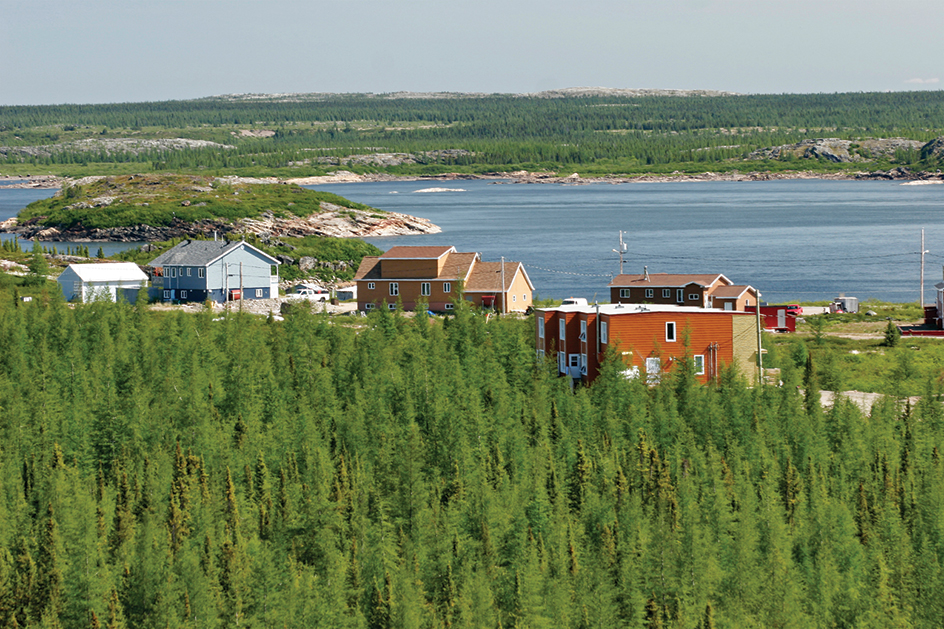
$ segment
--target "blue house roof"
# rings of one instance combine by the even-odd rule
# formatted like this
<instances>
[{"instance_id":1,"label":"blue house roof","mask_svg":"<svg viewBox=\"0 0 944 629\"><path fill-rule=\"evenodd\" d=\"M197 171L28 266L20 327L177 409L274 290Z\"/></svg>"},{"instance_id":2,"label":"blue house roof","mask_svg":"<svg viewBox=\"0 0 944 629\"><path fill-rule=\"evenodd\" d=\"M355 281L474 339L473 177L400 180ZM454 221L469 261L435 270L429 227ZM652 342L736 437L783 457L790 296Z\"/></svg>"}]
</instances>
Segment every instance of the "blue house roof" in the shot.
<instances>
[{"instance_id":1,"label":"blue house roof","mask_svg":"<svg viewBox=\"0 0 944 629\"><path fill-rule=\"evenodd\" d=\"M278 260L243 241L235 242L222 240L218 241L185 240L159 256L148 263L151 267L174 266L207 266L231 252L241 248L251 249L268 260L270 264L279 264Z\"/></svg>"}]
</instances>

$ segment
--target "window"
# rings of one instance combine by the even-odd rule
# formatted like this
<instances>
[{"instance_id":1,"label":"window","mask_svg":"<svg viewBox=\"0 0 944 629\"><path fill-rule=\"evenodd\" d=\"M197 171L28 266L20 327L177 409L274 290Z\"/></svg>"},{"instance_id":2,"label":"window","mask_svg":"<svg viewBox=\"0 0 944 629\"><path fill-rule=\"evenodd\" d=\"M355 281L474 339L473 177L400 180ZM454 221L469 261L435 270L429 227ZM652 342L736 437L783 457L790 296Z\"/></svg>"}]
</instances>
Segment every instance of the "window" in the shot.
<instances>
[{"instance_id":1,"label":"window","mask_svg":"<svg viewBox=\"0 0 944 629\"><path fill-rule=\"evenodd\" d=\"M421 282L421 296L431 296L431 286L430 282Z\"/></svg>"},{"instance_id":2,"label":"window","mask_svg":"<svg viewBox=\"0 0 944 629\"><path fill-rule=\"evenodd\" d=\"M201 268L198 268L198 278L204 278L205 276L205 270L202 266Z\"/></svg>"},{"instance_id":3,"label":"window","mask_svg":"<svg viewBox=\"0 0 944 629\"><path fill-rule=\"evenodd\" d=\"M671 289L663 289L662 293L662 297L668 300L671 296Z\"/></svg>"},{"instance_id":4,"label":"window","mask_svg":"<svg viewBox=\"0 0 944 629\"><path fill-rule=\"evenodd\" d=\"M677 289L677 302L679 303L683 303L684 299L684 289L679 288L681 289Z\"/></svg>"},{"instance_id":5,"label":"window","mask_svg":"<svg viewBox=\"0 0 944 629\"><path fill-rule=\"evenodd\" d=\"M675 322L665 322L665 338L666 342L676 342L676 326Z\"/></svg>"},{"instance_id":6,"label":"window","mask_svg":"<svg viewBox=\"0 0 944 629\"><path fill-rule=\"evenodd\" d=\"M558 363L559 373L567 373L566 358L564 352L558 352Z\"/></svg>"},{"instance_id":7,"label":"window","mask_svg":"<svg viewBox=\"0 0 944 629\"><path fill-rule=\"evenodd\" d=\"M448 304L445 304L445 310L449 311L454 309L454 304L450 303L446 303Z\"/></svg>"},{"instance_id":8,"label":"window","mask_svg":"<svg viewBox=\"0 0 944 629\"><path fill-rule=\"evenodd\" d=\"M587 320L580 320L580 331L579 340L583 341L587 341Z\"/></svg>"},{"instance_id":9,"label":"window","mask_svg":"<svg viewBox=\"0 0 944 629\"><path fill-rule=\"evenodd\" d=\"M648 289L645 289L645 297L648 298L653 298L654 296L654 289L650 288L646 288Z\"/></svg>"},{"instance_id":10,"label":"window","mask_svg":"<svg viewBox=\"0 0 944 629\"><path fill-rule=\"evenodd\" d=\"M192 267L187 267L186 270L186 276L189 277L191 276L192 271Z\"/></svg>"},{"instance_id":11,"label":"window","mask_svg":"<svg viewBox=\"0 0 944 629\"><path fill-rule=\"evenodd\" d=\"M537 357L539 360L543 360L545 356L545 351L542 349L538 349L537 352Z\"/></svg>"},{"instance_id":12,"label":"window","mask_svg":"<svg viewBox=\"0 0 944 629\"><path fill-rule=\"evenodd\" d=\"M368 282L367 287L368 290L374 290L375 288L375 283L373 282Z\"/></svg>"},{"instance_id":13,"label":"window","mask_svg":"<svg viewBox=\"0 0 944 629\"><path fill-rule=\"evenodd\" d=\"M515 296L513 293L512 298L513 303L516 303L516 294Z\"/></svg>"},{"instance_id":14,"label":"window","mask_svg":"<svg viewBox=\"0 0 944 629\"><path fill-rule=\"evenodd\" d=\"M693 358L694 367L694 371L696 375L705 375L705 368L704 355L694 355Z\"/></svg>"},{"instance_id":15,"label":"window","mask_svg":"<svg viewBox=\"0 0 944 629\"><path fill-rule=\"evenodd\" d=\"M587 375L588 367L588 363L587 354L581 354L580 359L580 373L583 375Z\"/></svg>"},{"instance_id":16,"label":"window","mask_svg":"<svg viewBox=\"0 0 944 629\"><path fill-rule=\"evenodd\" d=\"M171 291L169 290L164 290L163 293L163 299L167 300L171 298Z\"/></svg>"},{"instance_id":17,"label":"window","mask_svg":"<svg viewBox=\"0 0 944 629\"><path fill-rule=\"evenodd\" d=\"M451 291L451 283L447 282L443 282L443 292L446 293L450 293Z\"/></svg>"},{"instance_id":18,"label":"window","mask_svg":"<svg viewBox=\"0 0 944 629\"><path fill-rule=\"evenodd\" d=\"M657 357L646 358L646 366L647 382L650 384L657 384L661 378L661 360Z\"/></svg>"},{"instance_id":19,"label":"window","mask_svg":"<svg viewBox=\"0 0 944 629\"><path fill-rule=\"evenodd\" d=\"M365 306L365 310L369 311L374 309L374 304L372 303L366 303Z\"/></svg>"},{"instance_id":20,"label":"window","mask_svg":"<svg viewBox=\"0 0 944 629\"><path fill-rule=\"evenodd\" d=\"M543 339L545 338L545 331L544 329L545 323L543 315L539 315L539 317L537 320L537 324L538 338Z\"/></svg>"},{"instance_id":21,"label":"window","mask_svg":"<svg viewBox=\"0 0 944 629\"><path fill-rule=\"evenodd\" d=\"M174 278L176 278L176 267L169 267L169 277Z\"/></svg>"},{"instance_id":22,"label":"window","mask_svg":"<svg viewBox=\"0 0 944 629\"><path fill-rule=\"evenodd\" d=\"M600 327L600 341L603 345L608 343L608 322L601 322Z\"/></svg>"},{"instance_id":23,"label":"window","mask_svg":"<svg viewBox=\"0 0 944 629\"><path fill-rule=\"evenodd\" d=\"M181 299L186 299L187 297L187 291L185 290L181 290L180 295Z\"/></svg>"},{"instance_id":24,"label":"window","mask_svg":"<svg viewBox=\"0 0 944 629\"><path fill-rule=\"evenodd\" d=\"M695 301L699 300L699 295L696 293L690 293L687 298L691 301Z\"/></svg>"},{"instance_id":25,"label":"window","mask_svg":"<svg viewBox=\"0 0 944 629\"><path fill-rule=\"evenodd\" d=\"M398 296L399 294L399 289L398 282L391 282L389 285L389 294L392 296Z\"/></svg>"},{"instance_id":26,"label":"window","mask_svg":"<svg viewBox=\"0 0 944 629\"><path fill-rule=\"evenodd\" d=\"M256 289L255 292L255 297L258 298L262 298L263 296L263 289Z\"/></svg>"},{"instance_id":27,"label":"window","mask_svg":"<svg viewBox=\"0 0 944 629\"><path fill-rule=\"evenodd\" d=\"M388 305L388 310L392 311L396 309L396 305L395 303L391 303L389 304Z\"/></svg>"},{"instance_id":28,"label":"window","mask_svg":"<svg viewBox=\"0 0 944 629\"><path fill-rule=\"evenodd\" d=\"M620 298L629 298L630 296L630 289L626 288L622 288L621 290L620 288Z\"/></svg>"},{"instance_id":29,"label":"window","mask_svg":"<svg viewBox=\"0 0 944 629\"><path fill-rule=\"evenodd\" d=\"M560 341L564 341L566 338L566 321L562 316L559 320L559 337Z\"/></svg>"}]
</instances>

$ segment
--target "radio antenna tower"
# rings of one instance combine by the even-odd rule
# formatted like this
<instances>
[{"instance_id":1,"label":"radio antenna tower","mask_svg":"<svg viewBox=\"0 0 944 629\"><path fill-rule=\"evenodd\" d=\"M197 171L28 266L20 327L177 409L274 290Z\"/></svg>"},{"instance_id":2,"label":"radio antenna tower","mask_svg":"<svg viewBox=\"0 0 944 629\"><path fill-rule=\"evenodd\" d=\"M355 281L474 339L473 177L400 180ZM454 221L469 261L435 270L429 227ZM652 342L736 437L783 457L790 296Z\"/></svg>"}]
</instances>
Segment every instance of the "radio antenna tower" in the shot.
<instances>
[{"instance_id":1,"label":"radio antenna tower","mask_svg":"<svg viewBox=\"0 0 944 629\"><path fill-rule=\"evenodd\" d=\"M625 254L627 250L627 246L623 239L623 232L621 229L619 232L619 249L613 249L612 251L619 254L620 262L620 268L619 272L621 276L623 273L624 253Z\"/></svg>"}]
</instances>

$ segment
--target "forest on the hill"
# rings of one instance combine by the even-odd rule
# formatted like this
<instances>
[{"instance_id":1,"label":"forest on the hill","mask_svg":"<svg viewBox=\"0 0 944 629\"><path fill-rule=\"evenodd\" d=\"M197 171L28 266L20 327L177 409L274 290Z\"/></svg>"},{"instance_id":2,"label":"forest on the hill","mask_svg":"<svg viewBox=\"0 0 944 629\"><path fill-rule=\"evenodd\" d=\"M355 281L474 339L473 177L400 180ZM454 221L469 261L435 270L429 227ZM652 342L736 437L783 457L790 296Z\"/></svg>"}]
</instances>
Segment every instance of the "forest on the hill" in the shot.
<instances>
[{"instance_id":1,"label":"forest on the hill","mask_svg":"<svg viewBox=\"0 0 944 629\"><path fill-rule=\"evenodd\" d=\"M95 303L70 307L42 293L26 304L2 293L0 315L0 625L23 627L681 627L937 627L944 616L944 460L944 418L933 379L915 408L887 400L866 416L849 402L821 409L814 373L783 364L783 386L751 388L731 369L713 386L700 386L684 362L654 387L623 378L620 362L611 358L593 387L572 390L551 366L535 362L532 320L507 317L487 320L460 303L454 318L412 318L383 310L361 319L292 312L282 321L233 314L153 312L123 304Z\"/></svg>"},{"instance_id":2,"label":"forest on the hill","mask_svg":"<svg viewBox=\"0 0 944 629\"><path fill-rule=\"evenodd\" d=\"M580 170L582 174L727 171L735 168L774 171L808 169L823 171L864 167L860 164L836 164L824 159L745 159L753 150L827 137L851 140L894 137L926 142L944 134L944 92L914 92L787 95L587 97L541 98L506 95L454 98L387 98L362 95L340 95L311 99L209 99L140 103L0 107L0 172L21 174L27 166L73 176L154 171L233 173L249 175L309 176L339 169L397 174L477 173L523 169ZM907 149L865 160L866 168L901 166L934 170L940 163L940 154L922 155L919 150ZM160 144L120 144L117 140L186 138L224 144L180 149ZM406 158L387 163L356 157L380 153L402 153Z\"/></svg>"}]
</instances>

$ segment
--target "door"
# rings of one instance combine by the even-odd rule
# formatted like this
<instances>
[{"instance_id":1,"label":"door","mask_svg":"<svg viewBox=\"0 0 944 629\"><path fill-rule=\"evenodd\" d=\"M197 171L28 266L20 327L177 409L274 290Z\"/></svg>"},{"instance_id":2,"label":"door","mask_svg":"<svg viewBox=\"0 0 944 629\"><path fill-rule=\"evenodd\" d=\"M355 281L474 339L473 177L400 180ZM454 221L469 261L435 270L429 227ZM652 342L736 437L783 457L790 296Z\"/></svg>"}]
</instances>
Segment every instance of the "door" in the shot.
<instances>
[{"instance_id":1,"label":"door","mask_svg":"<svg viewBox=\"0 0 944 629\"><path fill-rule=\"evenodd\" d=\"M781 328L786 328L786 309L779 309L777 312L777 327L783 329Z\"/></svg>"},{"instance_id":2,"label":"door","mask_svg":"<svg viewBox=\"0 0 944 629\"><path fill-rule=\"evenodd\" d=\"M573 378L579 378L581 374L581 358L580 354L569 354L569 369L568 367L569 375Z\"/></svg>"}]
</instances>

